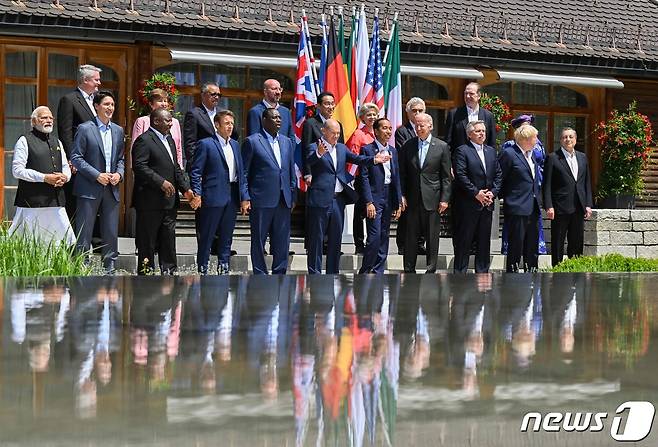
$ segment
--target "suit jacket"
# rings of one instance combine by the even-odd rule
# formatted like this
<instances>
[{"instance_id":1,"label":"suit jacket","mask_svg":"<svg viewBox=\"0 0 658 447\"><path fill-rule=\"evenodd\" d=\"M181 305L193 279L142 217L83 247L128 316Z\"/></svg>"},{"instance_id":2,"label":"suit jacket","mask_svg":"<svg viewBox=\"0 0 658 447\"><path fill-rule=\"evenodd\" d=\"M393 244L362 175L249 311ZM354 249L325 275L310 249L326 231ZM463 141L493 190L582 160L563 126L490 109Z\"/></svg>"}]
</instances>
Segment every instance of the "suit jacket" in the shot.
<instances>
[{"instance_id":1,"label":"suit jacket","mask_svg":"<svg viewBox=\"0 0 658 447\"><path fill-rule=\"evenodd\" d=\"M72 149L71 162L78 171L73 186L73 195L89 199L101 198L104 186L97 182L97 177L102 173L106 172L106 161L100 132L96 120L83 123L78 127ZM112 140L111 173L119 173L123 182L124 174L124 130L117 124L110 122ZM112 188L113 196L118 202L120 197L119 186L115 184Z\"/></svg>"},{"instance_id":2,"label":"suit jacket","mask_svg":"<svg viewBox=\"0 0 658 447\"><path fill-rule=\"evenodd\" d=\"M395 132L395 148L399 151L406 142L410 139L417 136L414 127L413 123L409 121L404 125L399 127Z\"/></svg>"},{"instance_id":3,"label":"suit jacket","mask_svg":"<svg viewBox=\"0 0 658 447\"><path fill-rule=\"evenodd\" d=\"M384 165L380 164L361 169L360 174L356 179L356 184L360 197L360 201L362 206L370 202L376 205L384 205L388 203L392 209L397 209L401 204L401 198L398 155L397 150L389 145L388 149L392 157L390 162L391 170L391 182L389 185L389 194L385 196L384 191L385 172ZM378 149L376 142L362 147L360 155L369 156L377 155Z\"/></svg>"},{"instance_id":4,"label":"suit jacket","mask_svg":"<svg viewBox=\"0 0 658 447\"><path fill-rule=\"evenodd\" d=\"M183 144L185 159L188 161L188 171L191 167L198 143L202 139L215 136L216 130L214 125L205 107L203 105L195 107L186 113L183 126ZM236 126L233 131L231 138L237 141L239 137Z\"/></svg>"},{"instance_id":5,"label":"suit jacket","mask_svg":"<svg viewBox=\"0 0 658 447\"><path fill-rule=\"evenodd\" d=\"M407 141L403 146L400 152L400 170L401 192L406 199L409 207L413 208L423 206L426 211L437 210L440 202L449 202L451 194L451 165L449 148L445 142L436 137L432 136L424 165L420 166L418 143L419 138L415 137Z\"/></svg>"},{"instance_id":6,"label":"suit jacket","mask_svg":"<svg viewBox=\"0 0 658 447\"><path fill-rule=\"evenodd\" d=\"M200 139L196 149L196 153L191 165L190 174L191 187L194 193L202 197L202 206L211 207L219 207L226 206L231 199L231 190L228 165L217 136ZM240 150L237 141L231 139L229 143L233 151L240 192L240 201L249 200L243 163Z\"/></svg>"},{"instance_id":7,"label":"suit jacket","mask_svg":"<svg viewBox=\"0 0 658 447\"><path fill-rule=\"evenodd\" d=\"M132 147L132 162L135 181L134 185L132 206L138 210L151 210L172 209L178 207L179 199L177 192L168 198L160 188L166 179L182 194L190 189L189 181L176 160L174 151L173 155L173 162L167 151L169 151L153 131L147 130L138 137ZM175 151L175 145L172 136L168 135L168 141L171 148Z\"/></svg>"},{"instance_id":8,"label":"suit jacket","mask_svg":"<svg viewBox=\"0 0 658 447\"><path fill-rule=\"evenodd\" d=\"M484 155L486 166L486 173L474 145L469 140L468 144L458 147L453 154L453 169L455 178L453 183L454 201L455 208L464 210L475 211L481 208L480 202L474 198L480 190L485 189L489 190L497 197L501 188L502 173L497 158L496 150L492 147L484 145Z\"/></svg>"},{"instance_id":9,"label":"suit jacket","mask_svg":"<svg viewBox=\"0 0 658 447\"><path fill-rule=\"evenodd\" d=\"M355 164L370 166L374 163L373 158L354 154L344 144L338 143L336 145L337 167L335 168L330 154L327 151L322 157L318 157L316 153L317 147L317 142L310 146L306 157L309 174L313 176L313 181L307 191L307 206L312 207L330 207L333 200L336 180L340 182L343 187L343 191L352 203L358 201L358 195L354 189L349 185L348 174L345 166L347 162Z\"/></svg>"},{"instance_id":10,"label":"suit jacket","mask_svg":"<svg viewBox=\"0 0 658 447\"><path fill-rule=\"evenodd\" d=\"M466 105L460 107L451 109L447 114L445 126L446 132L446 141L452 151L465 144L469 141L466 132L466 126L468 123L468 115ZM479 106L478 119L484 121L486 130L486 138L485 143L487 146L496 147L496 128L494 116L489 110Z\"/></svg>"},{"instance_id":11,"label":"suit jacket","mask_svg":"<svg viewBox=\"0 0 658 447\"><path fill-rule=\"evenodd\" d=\"M506 215L513 215L528 216L532 214L535 208L540 209L540 191L538 167L538 163L535 162L535 175L533 180L530 168L520 148L515 143L515 145L502 151L499 155L499 162L502 173L502 180L501 195L504 199L504 211Z\"/></svg>"},{"instance_id":12,"label":"suit jacket","mask_svg":"<svg viewBox=\"0 0 658 447\"><path fill-rule=\"evenodd\" d=\"M318 114L312 117L305 120L302 131L301 143L302 145L302 153L306 155L311 144L316 143L323 137L321 127L323 123L322 119ZM339 121L340 129L340 135L338 141L339 143L344 144L343 126ZM308 175L306 164L304 159L304 175Z\"/></svg>"},{"instance_id":13,"label":"suit jacket","mask_svg":"<svg viewBox=\"0 0 658 447\"><path fill-rule=\"evenodd\" d=\"M575 180L562 149L561 148L548 156L544 168L543 200L545 209L554 208L557 214L571 214L575 212L584 212L586 207L593 208L589 169L586 155L580 151L575 151L578 168L578 178Z\"/></svg>"},{"instance_id":14,"label":"suit jacket","mask_svg":"<svg viewBox=\"0 0 658 447\"><path fill-rule=\"evenodd\" d=\"M247 120L247 137L262 131L262 114L266 107L264 103L261 101L249 110ZM291 113L290 109L289 109L283 105L279 104L278 110L281 116L281 126L279 133L286 136L292 140L290 141L295 141L295 136Z\"/></svg>"},{"instance_id":15,"label":"suit jacket","mask_svg":"<svg viewBox=\"0 0 658 447\"><path fill-rule=\"evenodd\" d=\"M251 205L254 207L273 208L277 206L282 193L287 206L291 208L294 202L296 193L296 177L294 159L294 147L292 141L282 134L278 135L281 163L281 168L277 162L273 150L266 136L263 131L246 138L241 149Z\"/></svg>"},{"instance_id":16,"label":"suit jacket","mask_svg":"<svg viewBox=\"0 0 658 447\"><path fill-rule=\"evenodd\" d=\"M94 119L95 116L77 87L75 90L65 95L60 99L57 111L57 123L58 137L61 140L68 158L70 159L75 134L79 125L83 123Z\"/></svg>"},{"instance_id":17,"label":"suit jacket","mask_svg":"<svg viewBox=\"0 0 658 447\"><path fill-rule=\"evenodd\" d=\"M170 134L175 144L176 152L176 157L181 167L183 167L185 159L182 146L182 133L179 121L175 118L173 118ZM150 116L146 115L138 118L134 123L131 136L131 144L134 145L136 139L150 128Z\"/></svg>"}]
</instances>

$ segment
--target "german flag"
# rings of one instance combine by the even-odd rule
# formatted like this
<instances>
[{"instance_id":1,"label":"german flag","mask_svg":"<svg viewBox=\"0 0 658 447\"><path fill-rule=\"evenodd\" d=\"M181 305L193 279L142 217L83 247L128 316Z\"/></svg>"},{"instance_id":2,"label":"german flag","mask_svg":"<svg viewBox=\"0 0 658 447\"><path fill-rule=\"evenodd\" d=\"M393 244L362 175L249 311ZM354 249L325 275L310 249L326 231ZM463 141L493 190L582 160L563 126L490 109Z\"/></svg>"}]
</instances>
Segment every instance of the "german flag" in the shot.
<instances>
[{"instance_id":1,"label":"german flag","mask_svg":"<svg viewBox=\"0 0 658 447\"><path fill-rule=\"evenodd\" d=\"M343 62L342 54L337 43L334 22L332 17L329 32L327 50L327 68L325 78L325 90L330 92L334 95L336 104L335 112L333 117L342 123L343 128L344 140L348 141L357 127L357 122L354 107L350 93L349 85L345 68Z\"/></svg>"}]
</instances>

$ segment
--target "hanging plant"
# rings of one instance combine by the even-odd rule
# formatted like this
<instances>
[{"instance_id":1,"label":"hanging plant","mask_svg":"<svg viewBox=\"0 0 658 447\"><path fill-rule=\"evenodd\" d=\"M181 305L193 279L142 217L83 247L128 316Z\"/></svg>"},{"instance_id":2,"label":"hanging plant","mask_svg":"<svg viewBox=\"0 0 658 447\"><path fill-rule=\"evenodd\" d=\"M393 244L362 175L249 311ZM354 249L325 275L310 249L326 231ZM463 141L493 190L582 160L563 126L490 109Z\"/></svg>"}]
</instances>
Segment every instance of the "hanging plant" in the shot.
<instances>
[{"instance_id":1,"label":"hanging plant","mask_svg":"<svg viewBox=\"0 0 658 447\"><path fill-rule=\"evenodd\" d=\"M170 108L173 112L179 95L179 92L175 85L175 75L165 72L153 74L149 79L142 81L140 89L138 90L137 101L131 101L130 104L131 109L136 110L140 116L144 116L150 114L151 111L148 99L151 92L155 89L163 89L167 94Z\"/></svg>"},{"instance_id":2,"label":"hanging plant","mask_svg":"<svg viewBox=\"0 0 658 447\"><path fill-rule=\"evenodd\" d=\"M486 93L482 93L480 100L480 106L489 111L493 114L495 121L496 129L496 133L505 132L509 129L512 116L510 109L500 97L496 95L489 95Z\"/></svg>"},{"instance_id":3,"label":"hanging plant","mask_svg":"<svg viewBox=\"0 0 658 447\"><path fill-rule=\"evenodd\" d=\"M653 142L652 126L647 116L636 111L637 105L634 100L628 107L626 111L621 112L615 109L611 112L608 120L600 122L595 129L600 147L603 166L598 187L598 197L603 198L618 195L641 195L644 187L641 175L642 170L646 167L651 150L650 146Z\"/></svg>"}]
</instances>

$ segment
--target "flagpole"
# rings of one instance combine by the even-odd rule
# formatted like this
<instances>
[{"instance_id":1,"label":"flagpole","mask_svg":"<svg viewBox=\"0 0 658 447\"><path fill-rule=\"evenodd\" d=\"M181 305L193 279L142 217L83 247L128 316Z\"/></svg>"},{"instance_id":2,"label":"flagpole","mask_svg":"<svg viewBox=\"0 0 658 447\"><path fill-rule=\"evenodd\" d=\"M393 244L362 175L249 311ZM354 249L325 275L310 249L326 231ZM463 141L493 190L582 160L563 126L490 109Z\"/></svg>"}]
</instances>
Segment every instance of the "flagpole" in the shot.
<instances>
[{"instance_id":1,"label":"flagpole","mask_svg":"<svg viewBox=\"0 0 658 447\"><path fill-rule=\"evenodd\" d=\"M305 37L307 41L307 45L310 58L311 71L313 76L313 84L316 91L316 95L320 95L318 80L317 69L316 69L314 56L310 40L310 32L309 32L307 16L306 17L305 9L302 9L302 19L304 27L304 31Z\"/></svg>"},{"instance_id":2,"label":"flagpole","mask_svg":"<svg viewBox=\"0 0 658 447\"><path fill-rule=\"evenodd\" d=\"M385 51L384 57L383 60L383 65L386 65L387 58L389 53L390 45L393 35L395 28L397 25L398 16L398 12L396 12L394 16L394 21L389 34L389 39L387 47Z\"/></svg>"}]
</instances>

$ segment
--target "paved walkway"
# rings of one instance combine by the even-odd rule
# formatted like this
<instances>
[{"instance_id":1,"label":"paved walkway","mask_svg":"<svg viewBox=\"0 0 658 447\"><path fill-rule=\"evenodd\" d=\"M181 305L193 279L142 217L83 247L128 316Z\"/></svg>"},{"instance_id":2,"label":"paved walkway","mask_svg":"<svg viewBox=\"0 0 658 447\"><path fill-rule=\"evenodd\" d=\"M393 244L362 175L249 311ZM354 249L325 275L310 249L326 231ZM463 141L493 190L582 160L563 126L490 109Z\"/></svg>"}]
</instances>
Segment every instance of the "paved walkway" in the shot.
<instances>
[{"instance_id":1,"label":"paved walkway","mask_svg":"<svg viewBox=\"0 0 658 447\"><path fill-rule=\"evenodd\" d=\"M178 262L181 273L186 272L192 273L196 272L195 261L197 245L195 237L177 237ZM232 248L237 251L237 255L231 258L231 271L235 273L251 273L251 262L249 254L250 242L248 238L235 238ZM119 238L119 250L120 254L117 268L133 274L136 270L135 242L133 238ZM302 238L293 238L291 242L291 249L295 254L291 256L289 267L289 273L307 273L306 264L307 260ZM341 272L348 273L356 273L361 265L361 255L354 255L354 245L350 243L343 243L343 250L344 254L341 258ZM440 239L439 250L438 269L444 271L452 271L453 250L452 245L452 239ZM389 272L403 272L403 263L402 256L397 254L397 247L393 239L389 247L389 254L387 266ZM500 240L493 240L492 245L492 261L491 270L496 271L505 271L505 257L500 254ZM541 255L539 262L539 268L545 268L550 267L550 255ZM417 271L421 274L425 269L425 256L418 256ZM271 257L268 256L268 265L271 265ZM211 271L215 270L211 259Z\"/></svg>"}]
</instances>

